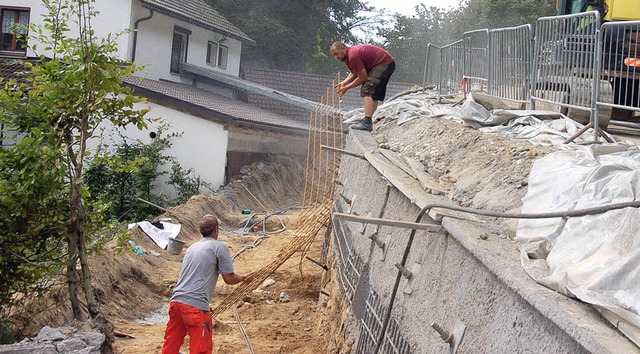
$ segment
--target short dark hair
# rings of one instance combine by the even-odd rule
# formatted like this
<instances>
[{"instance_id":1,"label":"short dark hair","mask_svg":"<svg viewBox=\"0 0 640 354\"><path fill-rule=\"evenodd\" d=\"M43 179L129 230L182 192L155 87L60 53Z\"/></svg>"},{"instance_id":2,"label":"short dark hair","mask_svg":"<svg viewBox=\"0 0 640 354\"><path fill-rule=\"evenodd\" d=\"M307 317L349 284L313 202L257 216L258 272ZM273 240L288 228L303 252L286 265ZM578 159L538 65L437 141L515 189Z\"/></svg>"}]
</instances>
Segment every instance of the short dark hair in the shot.
<instances>
[{"instance_id":1,"label":"short dark hair","mask_svg":"<svg viewBox=\"0 0 640 354\"><path fill-rule=\"evenodd\" d=\"M200 219L199 224L199 230L201 234L205 237L210 237L211 234L218 231L219 225L218 219L214 215L206 214Z\"/></svg>"}]
</instances>

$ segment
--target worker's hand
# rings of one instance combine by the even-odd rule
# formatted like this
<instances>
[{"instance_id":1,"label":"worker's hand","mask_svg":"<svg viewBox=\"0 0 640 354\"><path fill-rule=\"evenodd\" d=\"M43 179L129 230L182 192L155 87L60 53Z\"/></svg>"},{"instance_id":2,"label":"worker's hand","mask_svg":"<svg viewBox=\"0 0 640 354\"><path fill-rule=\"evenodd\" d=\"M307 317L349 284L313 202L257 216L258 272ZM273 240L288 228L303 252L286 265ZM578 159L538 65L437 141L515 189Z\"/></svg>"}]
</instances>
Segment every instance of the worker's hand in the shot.
<instances>
[{"instance_id":1,"label":"worker's hand","mask_svg":"<svg viewBox=\"0 0 640 354\"><path fill-rule=\"evenodd\" d=\"M343 86L341 85L338 89L337 87L337 92L339 96L345 95L343 94L349 89L345 86Z\"/></svg>"},{"instance_id":2,"label":"worker's hand","mask_svg":"<svg viewBox=\"0 0 640 354\"><path fill-rule=\"evenodd\" d=\"M241 281L246 282L252 281L251 280L252 278L255 274L255 272L251 272L246 274L245 274L242 276L243 280Z\"/></svg>"}]
</instances>

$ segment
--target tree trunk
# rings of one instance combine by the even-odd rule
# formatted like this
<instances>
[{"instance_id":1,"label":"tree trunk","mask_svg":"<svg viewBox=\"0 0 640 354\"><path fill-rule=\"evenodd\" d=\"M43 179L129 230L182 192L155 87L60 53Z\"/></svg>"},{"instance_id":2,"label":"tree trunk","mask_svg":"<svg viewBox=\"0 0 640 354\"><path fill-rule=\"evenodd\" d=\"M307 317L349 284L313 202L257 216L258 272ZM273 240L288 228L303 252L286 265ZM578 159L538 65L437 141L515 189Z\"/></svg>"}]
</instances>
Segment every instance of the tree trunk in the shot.
<instances>
[{"instance_id":1,"label":"tree trunk","mask_svg":"<svg viewBox=\"0 0 640 354\"><path fill-rule=\"evenodd\" d=\"M78 249L77 240L74 234L70 233L68 235L68 248L67 271L67 281L72 311L74 319L81 321L83 317L82 314L78 297L77 286L77 282L78 276L76 268Z\"/></svg>"}]
</instances>

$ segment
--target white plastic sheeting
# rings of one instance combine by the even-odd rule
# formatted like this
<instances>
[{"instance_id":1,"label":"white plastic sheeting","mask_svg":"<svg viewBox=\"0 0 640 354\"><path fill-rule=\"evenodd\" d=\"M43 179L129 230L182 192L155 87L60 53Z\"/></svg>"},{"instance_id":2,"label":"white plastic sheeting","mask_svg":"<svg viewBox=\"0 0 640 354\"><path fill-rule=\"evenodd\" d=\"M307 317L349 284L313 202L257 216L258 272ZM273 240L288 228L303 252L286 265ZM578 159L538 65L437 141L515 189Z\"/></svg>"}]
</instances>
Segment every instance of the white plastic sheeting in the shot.
<instances>
[{"instance_id":1,"label":"white plastic sheeting","mask_svg":"<svg viewBox=\"0 0 640 354\"><path fill-rule=\"evenodd\" d=\"M533 143L554 145L558 146L578 132L584 126L557 112L547 111L512 110L502 107L489 110L484 106L491 105L496 105L496 102L482 102L483 97L477 97L470 93L460 108L453 110L452 114L469 126L485 132L500 132L516 139L528 140ZM573 140L577 143L593 141L594 130L590 129Z\"/></svg>"},{"instance_id":2,"label":"white plastic sheeting","mask_svg":"<svg viewBox=\"0 0 640 354\"><path fill-rule=\"evenodd\" d=\"M627 208L594 215L561 219L520 219L515 239L522 244L521 251L522 265L530 276L538 282L556 291L594 305L605 317L640 347L640 209ZM534 162L529 178L527 194L523 200L522 213L540 213L583 209L640 200L640 150L634 145L622 143L582 146L578 144L562 145L564 141L578 132L584 126L556 112L495 109L489 110L470 95L455 115L468 125L486 132L500 132L517 139L523 139L540 144L551 144L564 148ZM579 143L593 142L593 128L573 140Z\"/></svg>"},{"instance_id":3,"label":"white plastic sheeting","mask_svg":"<svg viewBox=\"0 0 640 354\"><path fill-rule=\"evenodd\" d=\"M164 221L160 221L163 227L162 229L158 228L148 221L141 221L143 222L132 223L128 225L128 229L131 229L137 226L155 242L161 249L165 249L167 247L170 238L175 238L179 235L181 228L181 224L175 224L168 222Z\"/></svg>"},{"instance_id":4,"label":"white plastic sheeting","mask_svg":"<svg viewBox=\"0 0 640 354\"><path fill-rule=\"evenodd\" d=\"M397 119L397 124L402 124L416 118L423 117L432 117L442 113L441 110L438 110L430 103L429 98L438 98L432 94L419 92L415 92L404 95L393 97L379 106L373 117L374 120L385 118ZM343 116L344 123L353 123L361 120L364 116L364 112L363 107L352 111L346 112Z\"/></svg>"},{"instance_id":5,"label":"white plastic sheeting","mask_svg":"<svg viewBox=\"0 0 640 354\"><path fill-rule=\"evenodd\" d=\"M594 215L563 219L542 219L520 220L515 239L522 244L521 255L523 267L536 281L552 289L594 305L615 325L633 341L640 346L640 210L632 207ZM534 163L530 174L527 194L523 200L522 213L534 213L582 209L638 200L640 193L640 152L637 147L624 144L608 144L604 145L577 146L545 156Z\"/></svg>"}]
</instances>

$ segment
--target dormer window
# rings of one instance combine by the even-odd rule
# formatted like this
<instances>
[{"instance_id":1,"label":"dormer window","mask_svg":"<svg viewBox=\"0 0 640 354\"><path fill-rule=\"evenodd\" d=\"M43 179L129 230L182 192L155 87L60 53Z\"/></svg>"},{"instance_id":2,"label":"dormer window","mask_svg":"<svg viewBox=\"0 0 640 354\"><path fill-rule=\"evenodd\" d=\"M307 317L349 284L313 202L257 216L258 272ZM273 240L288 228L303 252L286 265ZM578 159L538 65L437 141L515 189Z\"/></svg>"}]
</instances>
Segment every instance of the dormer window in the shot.
<instances>
[{"instance_id":1,"label":"dormer window","mask_svg":"<svg viewBox=\"0 0 640 354\"><path fill-rule=\"evenodd\" d=\"M170 71L173 73L180 73L180 63L186 63L187 61L188 41L191 31L178 26L174 26L174 31L173 36L171 58Z\"/></svg>"},{"instance_id":2,"label":"dormer window","mask_svg":"<svg viewBox=\"0 0 640 354\"><path fill-rule=\"evenodd\" d=\"M207 54L206 63L211 66L217 66L218 50L218 43L209 41L208 43L207 50Z\"/></svg>"},{"instance_id":3,"label":"dormer window","mask_svg":"<svg viewBox=\"0 0 640 354\"><path fill-rule=\"evenodd\" d=\"M2 35L0 39L0 50L5 51L19 52L22 54L26 53L26 45L27 27L29 24L29 9L15 8L2 8L0 12L0 16L2 20Z\"/></svg>"},{"instance_id":4,"label":"dormer window","mask_svg":"<svg viewBox=\"0 0 640 354\"><path fill-rule=\"evenodd\" d=\"M228 47L221 45L219 46L218 55L218 61L217 66L222 69L226 69L227 67L228 53Z\"/></svg>"},{"instance_id":5,"label":"dormer window","mask_svg":"<svg viewBox=\"0 0 640 354\"><path fill-rule=\"evenodd\" d=\"M218 43L209 41L208 43L206 63L211 66L220 68L221 69L227 69L228 53L228 47L221 45Z\"/></svg>"}]
</instances>

